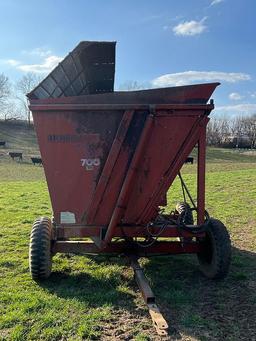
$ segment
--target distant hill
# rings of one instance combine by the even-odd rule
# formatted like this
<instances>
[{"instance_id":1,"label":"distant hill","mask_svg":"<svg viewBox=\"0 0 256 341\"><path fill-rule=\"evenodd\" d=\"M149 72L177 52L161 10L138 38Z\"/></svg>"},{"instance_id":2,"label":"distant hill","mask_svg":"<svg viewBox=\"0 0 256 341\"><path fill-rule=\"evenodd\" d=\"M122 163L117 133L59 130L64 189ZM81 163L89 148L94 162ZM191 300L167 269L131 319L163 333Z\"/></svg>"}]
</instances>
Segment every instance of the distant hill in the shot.
<instances>
[{"instance_id":1,"label":"distant hill","mask_svg":"<svg viewBox=\"0 0 256 341\"><path fill-rule=\"evenodd\" d=\"M3 157L9 151L21 151L25 157L29 157L33 155L40 155L36 136L33 125L28 126L27 122L21 121L14 121L6 122L0 120L0 141L6 141L6 147L0 147L0 153ZM229 149L209 147L207 150L207 162L213 163L228 162L252 163L256 162L256 151ZM195 157L196 155L196 149L191 153Z\"/></svg>"},{"instance_id":2,"label":"distant hill","mask_svg":"<svg viewBox=\"0 0 256 341\"><path fill-rule=\"evenodd\" d=\"M10 150L20 151L27 155L34 154L39 154L39 150L36 136L33 125L28 126L27 122L21 121L9 121L5 122L0 120L0 141L6 141L6 148L1 148L1 152L5 151L7 152Z\"/></svg>"}]
</instances>

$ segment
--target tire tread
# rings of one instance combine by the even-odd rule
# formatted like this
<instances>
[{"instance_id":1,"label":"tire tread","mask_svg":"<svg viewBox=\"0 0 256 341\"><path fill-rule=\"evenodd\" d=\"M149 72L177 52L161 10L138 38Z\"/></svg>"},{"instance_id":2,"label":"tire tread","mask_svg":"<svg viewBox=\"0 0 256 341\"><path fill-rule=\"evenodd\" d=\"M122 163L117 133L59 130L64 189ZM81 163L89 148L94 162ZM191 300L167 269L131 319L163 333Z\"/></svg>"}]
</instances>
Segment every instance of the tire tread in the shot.
<instances>
[{"instance_id":1,"label":"tire tread","mask_svg":"<svg viewBox=\"0 0 256 341\"><path fill-rule=\"evenodd\" d=\"M217 279L223 279L228 273L231 260L231 243L229 234L224 224L220 221L216 219L210 218L209 226L207 232L211 237L213 241L214 245L213 244L215 254L213 255L214 259L214 262L210 263L205 262L204 255L202 254L198 254L199 261L201 270L208 278Z\"/></svg>"},{"instance_id":2,"label":"tire tread","mask_svg":"<svg viewBox=\"0 0 256 341\"><path fill-rule=\"evenodd\" d=\"M50 219L43 217L36 220L33 225L30 236L29 257L29 266L31 275L34 280L44 279L48 278L51 272L52 261L51 260L51 251L52 229L52 225Z\"/></svg>"}]
</instances>

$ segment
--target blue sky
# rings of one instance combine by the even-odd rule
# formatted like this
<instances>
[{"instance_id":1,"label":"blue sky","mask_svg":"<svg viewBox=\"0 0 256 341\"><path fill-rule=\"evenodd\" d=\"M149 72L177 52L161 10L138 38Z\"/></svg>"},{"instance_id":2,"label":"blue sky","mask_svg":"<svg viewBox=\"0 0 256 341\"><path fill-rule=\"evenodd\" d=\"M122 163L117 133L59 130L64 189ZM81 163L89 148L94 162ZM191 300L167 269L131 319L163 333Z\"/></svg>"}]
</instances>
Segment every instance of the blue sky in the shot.
<instances>
[{"instance_id":1,"label":"blue sky","mask_svg":"<svg viewBox=\"0 0 256 341\"><path fill-rule=\"evenodd\" d=\"M116 68L116 88L128 81L136 81L147 86L167 86L218 81L222 83L213 95L216 106L215 114L230 116L256 112L256 26L255 22L256 0L166 0L94 1L78 0L74 1L60 0L33 1L29 0L0 0L1 19L0 24L1 35L0 46L0 71L8 75L11 80L15 81L28 71L47 74L58 62L82 40L104 40L117 41Z\"/></svg>"}]
</instances>

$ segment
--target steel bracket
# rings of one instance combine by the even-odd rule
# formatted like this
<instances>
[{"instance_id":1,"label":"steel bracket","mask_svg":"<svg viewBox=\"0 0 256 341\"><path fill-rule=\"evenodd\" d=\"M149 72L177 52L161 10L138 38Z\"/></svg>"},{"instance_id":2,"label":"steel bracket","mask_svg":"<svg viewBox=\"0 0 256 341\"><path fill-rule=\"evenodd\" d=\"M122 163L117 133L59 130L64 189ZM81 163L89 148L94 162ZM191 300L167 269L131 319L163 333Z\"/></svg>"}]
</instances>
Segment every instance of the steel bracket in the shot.
<instances>
[{"instance_id":1,"label":"steel bracket","mask_svg":"<svg viewBox=\"0 0 256 341\"><path fill-rule=\"evenodd\" d=\"M162 336L166 336L168 335L167 331L168 329L168 325L166 321L162 315L158 307L155 303L151 304L147 304L151 318L158 334L158 335Z\"/></svg>"},{"instance_id":2,"label":"steel bracket","mask_svg":"<svg viewBox=\"0 0 256 341\"><path fill-rule=\"evenodd\" d=\"M153 324L156 329L158 335L163 336L167 336L168 334L167 329L168 331L168 325L166 321L162 315L156 303L155 302L155 297L153 292L149 285L148 281L138 261L138 258L134 256L129 256L130 263L132 268L133 268L135 278L138 285L141 291L144 300L149 310L149 313L153 322Z\"/></svg>"}]
</instances>

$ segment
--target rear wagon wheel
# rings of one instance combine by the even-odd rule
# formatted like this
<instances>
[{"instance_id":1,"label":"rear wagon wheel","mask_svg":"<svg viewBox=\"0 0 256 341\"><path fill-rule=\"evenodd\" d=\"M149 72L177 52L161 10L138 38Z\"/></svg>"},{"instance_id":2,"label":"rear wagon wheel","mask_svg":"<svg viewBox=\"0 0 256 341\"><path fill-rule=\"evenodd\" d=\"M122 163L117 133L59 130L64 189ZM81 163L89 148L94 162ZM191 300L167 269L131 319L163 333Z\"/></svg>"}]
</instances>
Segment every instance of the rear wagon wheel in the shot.
<instances>
[{"instance_id":1,"label":"rear wagon wheel","mask_svg":"<svg viewBox=\"0 0 256 341\"><path fill-rule=\"evenodd\" d=\"M231 257L231 243L229 234L225 226L221 221L211 218L209 222L208 226L206 230L206 237L202 240L198 241L202 244L202 251L197 254L201 270L205 276L211 279L220 279L224 278L227 274L229 269Z\"/></svg>"},{"instance_id":2,"label":"rear wagon wheel","mask_svg":"<svg viewBox=\"0 0 256 341\"><path fill-rule=\"evenodd\" d=\"M52 262L51 246L53 233L51 219L43 217L36 220L33 225L30 237L29 254L29 266L31 275L34 280L39 280L48 278L51 274Z\"/></svg>"}]
</instances>

